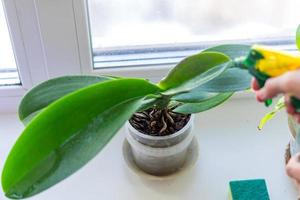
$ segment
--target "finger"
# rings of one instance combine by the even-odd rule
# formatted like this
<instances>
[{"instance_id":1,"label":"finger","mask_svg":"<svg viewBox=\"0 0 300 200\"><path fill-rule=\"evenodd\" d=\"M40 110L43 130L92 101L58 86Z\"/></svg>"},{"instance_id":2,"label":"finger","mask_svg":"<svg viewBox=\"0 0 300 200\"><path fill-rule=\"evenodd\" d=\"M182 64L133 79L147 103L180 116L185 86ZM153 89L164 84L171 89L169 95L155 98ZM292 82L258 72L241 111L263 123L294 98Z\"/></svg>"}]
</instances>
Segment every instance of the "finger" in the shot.
<instances>
[{"instance_id":1,"label":"finger","mask_svg":"<svg viewBox=\"0 0 300 200\"><path fill-rule=\"evenodd\" d=\"M285 93L284 98L285 104L290 104L290 95L286 94Z\"/></svg>"},{"instance_id":2,"label":"finger","mask_svg":"<svg viewBox=\"0 0 300 200\"><path fill-rule=\"evenodd\" d=\"M300 122L300 114L299 113L295 113L297 114L294 114L294 118L296 118L296 120L299 124Z\"/></svg>"},{"instance_id":3,"label":"finger","mask_svg":"<svg viewBox=\"0 0 300 200\"><path fill-rule=\"evenodd\" d=\"M299 123L300 123L300 114L297 112L293 113L295 114L291 114L294 120L295 121Z\"/></svg>"},{"instance_id":4,"label":"finger","mask_svg":"<svg viewBox=\"0 0 300 200\"><path fill-rule=\"evenodd\" d=\"M262 101L266 101L264 100L270 99L276 96L280 93L284 93L285 92L284 87L285 89L285 77L283 76L278 76L280 77L272 78L268 79L266 82L264 87L258 91L257 92L257 97Z\"/></svg>"},{"instance_id":5,"label":"finger","mask_svg":"<svg viewBox=\"0 0 300 200\"><path fill-rule=\"evenodd\" d=\"M252 78L251 83L251 88L255 91L256 91L260 89L260 87L256 79L254 78Z\"/></svg>"},{"instance_id":6,"label":"finger","mask_svg":"<svg viewBox=\"0 0 300 200\"><path fill-rule=\"evenodd\" d=\"M296 111L294 107L289 104L286 104L286 110L288 114L292 115L296 114Z\"/></svg>"},{"instance_id":7,"label":"finger","mask_svg":"<svg viewBox=\"0 0 300 200\"><path fill-rule=\"evenodd\" d=\"M260 102L264 102L264 100L260 99L260 98L257 94L256 96L256 100Z\"/></svg>"},{"instance_id":8,"label":"finger","mask_svg":"<svg viewBox=\"0 0 300 200\"><path fill-rule=\"evenodd\" d=\"M286 167L286 171L289 176L299 182L300 182L300 164L299 159L300 155L299 153L297 154L291 158Z\"/></svg>"},{"instance_id":9,"label":"finger","mask_svg":"<svg viewBox=\"0 0 300 200\"><path fill-rule=\"evenodd\" d=\"M294 115L296 112L295 108L291 105L290 100L290 96L289 95L285 95L285 102L286 110L289 114Z\"/></svg>"}]
</instances>

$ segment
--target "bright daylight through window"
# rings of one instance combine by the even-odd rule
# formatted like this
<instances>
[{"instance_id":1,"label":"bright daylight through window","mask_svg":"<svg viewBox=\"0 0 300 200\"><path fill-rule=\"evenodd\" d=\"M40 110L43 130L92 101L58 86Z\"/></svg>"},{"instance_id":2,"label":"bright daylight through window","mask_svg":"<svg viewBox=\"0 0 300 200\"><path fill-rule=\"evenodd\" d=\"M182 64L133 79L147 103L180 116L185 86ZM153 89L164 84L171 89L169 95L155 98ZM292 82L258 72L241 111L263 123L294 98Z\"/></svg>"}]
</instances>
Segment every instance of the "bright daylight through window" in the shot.
<instances>
[{"instance_id":1,"label":"bright daylight through window","mask_svg":"<svg viewBox=\"0 0 300 200\"><path fill-rule=\"evenodd\" d=\"M7 85L11 85L20 84L20 81L14 56L14 55L10 38L7 24L3 7L1 3L3 2L0 2L0 86Z\"/></svg>"},{"instance_id":2,"label":"bright daylight through window","mask_svg":"<svg viewBox=\"0 0 300 200\"><path fill-rule=\"evenodd\" d=\"M299 22L300 14L299 10L300 4L300 0L255 0L246 2L238 0L201 0L197 1L191 0L127 0L123 1L115 0L89 0L88 3L90 19L93 52L94 58L94 67L126 66L143 65L138 59L142 59L144 63L151 65L154 60L164 62L168 62L172 59L179 60L184 56L198 51L200 45L221 41L240 40L259 39L263 40L268 39L276 39L286 40L291 39ZM151 56L146 53L152 52ZM185 53L180 51L185 49ZM127 55L122 57L122 53Z\"/></svg>"}]
</instances>

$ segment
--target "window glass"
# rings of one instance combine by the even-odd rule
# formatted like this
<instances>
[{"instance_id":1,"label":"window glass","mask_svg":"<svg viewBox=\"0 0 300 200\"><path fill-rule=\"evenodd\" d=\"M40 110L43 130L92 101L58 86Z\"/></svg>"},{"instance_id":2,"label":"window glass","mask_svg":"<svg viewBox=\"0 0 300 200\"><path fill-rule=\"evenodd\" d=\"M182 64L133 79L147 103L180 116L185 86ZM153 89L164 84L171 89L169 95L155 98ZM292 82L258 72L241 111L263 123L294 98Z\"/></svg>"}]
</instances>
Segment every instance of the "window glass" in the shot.
<instances>
[{"instance_id":1,"label":"window glass","mask_svg":"<svg viewBox=\"0 0 300 200\"><path fill-rule=\"evenodd\" d=\"M130 49L132 48L137 49L145 47L150 47L193 44L213 41L240 40L245 39L284 38L293 36L296 28L299 22L300 14L299 10L300 6L300 0L254 0L250 1L232 0L125 0L121 1L117 0L88 0L93 51L95 56L102 55L105 51ZM99 58L102 62L104 58Z\"/></svg>"},{"instance_id":2,"label":"window glass","mask_svg":"<svg viewBox=\"0 0 300 200\"><path fill-rule=\"evenodd\" d=\"M0 5L0 85L5 85L20 84L20 81L14 56L11 40L10 38L7 24L3 7L1 0Z\"/></svg>"}]
</instances>

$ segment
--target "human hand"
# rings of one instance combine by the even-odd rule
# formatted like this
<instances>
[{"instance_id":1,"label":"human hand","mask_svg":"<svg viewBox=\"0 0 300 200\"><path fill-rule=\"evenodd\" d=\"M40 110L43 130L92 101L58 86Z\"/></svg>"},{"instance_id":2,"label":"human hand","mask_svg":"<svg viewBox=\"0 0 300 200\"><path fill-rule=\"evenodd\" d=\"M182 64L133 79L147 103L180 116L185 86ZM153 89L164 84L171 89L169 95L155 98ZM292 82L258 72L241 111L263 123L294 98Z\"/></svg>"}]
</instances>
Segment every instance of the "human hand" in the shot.
<instances>
[{"instance_id":1,"label":"human hand","mask_svg":"<svg viewBox=\"0 0 300 200\"><path fill-rule=\"evenodd\" d=\"M264 87L262 88L259 87L258 82L254 79L252 79L251 87L252 87L256 94L256 97L258 101L262 102L266 100L274 97L281 93L285 95L285 99L286 109L288 113L295 117L299 124L300 122L300 113L296 112L295 108L291 105L290 100L291 95L300 99L300 70L296 70L298 71L294 71L288 72L282 75L277 77L269 78L266 82Z\"/></svg>"},{"instance_id":2,"label":"human hand","mask_svg":"<svg viewBox=\"0 0 300 200\"><path fill-rule=\"evenodd\" d=\"M295 154L297 155L292 156L287 165L286 166L286 171L289 176L295 180L298 191L300 191L300 153Z\"/></svg>"}]
</instances>

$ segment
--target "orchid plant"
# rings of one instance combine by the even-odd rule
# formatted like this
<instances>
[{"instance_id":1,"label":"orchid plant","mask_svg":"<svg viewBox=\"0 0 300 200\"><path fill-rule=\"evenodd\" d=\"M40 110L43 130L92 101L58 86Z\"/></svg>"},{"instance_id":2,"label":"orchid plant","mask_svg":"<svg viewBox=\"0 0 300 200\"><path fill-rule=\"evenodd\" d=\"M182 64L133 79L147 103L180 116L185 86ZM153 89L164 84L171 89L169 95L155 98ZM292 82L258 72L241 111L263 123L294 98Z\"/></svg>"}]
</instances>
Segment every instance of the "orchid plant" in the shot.
<instances>
[{"instance_id":1,"label":"orchid plant","mask_svg":"<svg viewBox=\"0 0 300 200\"><path fill-rule=\"evenodd\" d=\"M190 56L184 59L173 68L166 77L156 84L150 82L144 79L106 76L67 76L55 78L42 83L30 90L21 101L19 108L19 118L24 123L25 128L8 155L2 174L2 187L7 197L17 199L29 197L49 188L74 173L99 153L124 124L135 112L154 107L162 109L171 108L173 112L187 114L203 112L216 106L227 100L234 92L248 89L251 77L246 70L230 67L227 63L236 58L247 54L250 47L246 45L219 45L205 50L195 55Z\"/></svg>"}]
</instances>

